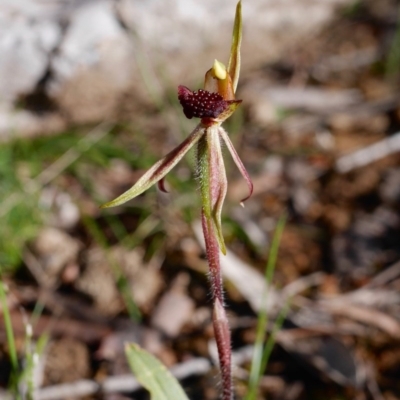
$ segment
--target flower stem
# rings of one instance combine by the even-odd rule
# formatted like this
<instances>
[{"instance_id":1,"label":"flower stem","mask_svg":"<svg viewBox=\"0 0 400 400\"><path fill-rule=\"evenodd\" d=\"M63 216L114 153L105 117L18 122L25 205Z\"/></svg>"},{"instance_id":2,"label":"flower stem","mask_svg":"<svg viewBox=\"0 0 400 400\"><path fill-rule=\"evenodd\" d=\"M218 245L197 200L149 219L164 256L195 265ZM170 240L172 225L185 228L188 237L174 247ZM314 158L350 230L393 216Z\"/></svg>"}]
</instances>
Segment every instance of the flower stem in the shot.
<instances>
[{"instance_id":1,"label":"flower stem","mask_svg":"<svg viewBox=\"0 0 400 400\"><path fill-rule=\"evenodd\" d=\"M233 400L232 379L231 345L231 338L229 325L225 310L219 299L216 299L214 303L213 320L213 324L219 357L223 390L222 395L222 400Z\"/></svg>"},{"instance_id":2,"label":"flower stem","mask_svg":"<svg viewBox=\"0 0 400 400\"><path fill-rule=\"evenodd\" d=\"M214 231L211 221L207 220L204 212L202 212L202 225L204 237L205 239L206 253L209 266L209 277L212 293L213 304L218 300L222 306L224 304L223 297L223 287L220 263L219 257L219 246Z\"/></svg>"},{"instance_id":3,"label":"flower stem","mask_svg":"<svg viewBox=\"0 0 400 400\"><path fill-rule=\"evenodd\" d=\"M213 304L213 323L215 338L217 346L221 373L222 387L222 400L233 400L232 379L231 346L231 338L229 325L223 303L223 289L222 278L219 255L220 249L211 221L208 221L203 211L202 213L202 224L206 247L206 251L209 267L209 278L212 290Z\"/></svg>"},{"instance_id":4,"label":"flower stem","mask_svg":"<svg viewBox=\"0 0 400 400\"><path fill-rule=\"evenodd\" d=\"M221 245L225 247L221 239L222 233L220 227L220 212L223 201L225 197L227 186L225 170L223 165L222 154L220 150L220 146L218 129L209 128L206 133L205 137L200 140L197 147L197 168L200 180L202 203L202 226L205 242L207 259L209 266L209 277L212 294L213 306L213 324L220 366L222 385L222 400L233 400L231 353L231 336L228 321L224 307L223 294L223 284L220 260Z\"/></svg>"}]
</instances>

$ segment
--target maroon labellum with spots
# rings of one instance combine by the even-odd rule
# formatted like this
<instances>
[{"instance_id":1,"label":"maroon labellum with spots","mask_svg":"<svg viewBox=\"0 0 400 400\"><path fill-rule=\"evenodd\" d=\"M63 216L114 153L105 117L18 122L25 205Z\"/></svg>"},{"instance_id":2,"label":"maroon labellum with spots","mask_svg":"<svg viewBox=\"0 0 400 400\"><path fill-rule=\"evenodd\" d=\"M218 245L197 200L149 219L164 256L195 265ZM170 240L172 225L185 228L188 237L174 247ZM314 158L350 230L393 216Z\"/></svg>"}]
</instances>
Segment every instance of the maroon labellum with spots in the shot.
<instances>
[{"instance_id":1,"label":"maroon labellum with spots","mask_svg":"<svg viewBox=\"0 0 400 400\"><path fill-rule=\"evenodd\" d=\"M228 102L218 93L213 93L200 89L197 91L192 92L186 87L181 84L178 88L178 98L183 109L185 115L189 120L193 117L202 118L215 118L228 108Z\"/></svg>"}]
</instances>

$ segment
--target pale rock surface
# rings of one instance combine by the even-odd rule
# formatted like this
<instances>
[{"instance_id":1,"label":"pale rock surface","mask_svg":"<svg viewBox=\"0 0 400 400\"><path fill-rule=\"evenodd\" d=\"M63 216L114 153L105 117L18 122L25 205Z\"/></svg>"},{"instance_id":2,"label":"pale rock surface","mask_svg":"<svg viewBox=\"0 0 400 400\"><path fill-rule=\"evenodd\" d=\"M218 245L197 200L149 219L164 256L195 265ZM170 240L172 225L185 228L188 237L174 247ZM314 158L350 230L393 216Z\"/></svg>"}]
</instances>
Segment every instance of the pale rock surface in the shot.
<instances>
[{"instance_id":1,"label":"pale rock surface","mask_svg":"<svg viewBox=\"0 0 400 400\"><path fill-rule=\"evenodd\" d=\"M150 101L149 89L162 97L164 89L181 83L190 86L199 85L203 74L216 57L224 62L228 60L235 1L229 0L219 0L217 6L214 0L197 1L193 0L56 0L49 2L34 0L1 0L0 8L0 103L4 103L3 111L0 115L0 136L10 136L10 129L20 135L43 133L43 124L38 120L32 119L31 124L23 123L29 116L17 114L12 123L4 113L13 113L18 100L34 93L39 87L54 104L65 123L82 123L93 122L112 117L125 92L134 93L138 102ZM243 46L243 62L244 70L270 61L284 53L290 44L300 43L331 20L337 7L352 3L352 0L253 0L243 2L244 35ZM65 126L57 122L47 126L47 131L57 131Z\"/></svg>"},{"instance_id":2,"label":"pale rock surface","mask_svg":"<svg viewBox=\"0 0 400 400\"><path fill-rule=\"evenodd\" d=\"M47 113L44 115L39 115L28 110L22 109L16 109L12 108L11 104L0 104L0 142L6 141L20 136L29 137L35 136L39 133L42 135L50 134L54 132L58 132L66 128L66 122L59 113L51 112Z\"/></svg>"},{"instance_id":3,"label":"pale rock surface","mask_svg":"<svg viewBox=\"0 0 400 400\"><path fill-rule=\"evenodd\" d=\"M114 109L118 97L128 86L132 78L134 55L133 47L128 34L121 26L115 15L112 2L108 1L97 1L84 4L72 14L62 42L57 53L51 61L51 68L54 78L49 87L49 94L58 100L59 105L75 123L81 123L97 121L110 114Z\"/></svg>"},{"instance_id":4,"label":"pale rock surface","mask_svg":"<svg viewBox=\"0 0 400 400\"><path fill-rule=\"evenodd\" d=\"M164 62L164 66L170 76L182 78L182 72L189 75L193 67L196 71L205 72L210 66L215 57L226 63L229 53L235 1L229 0L219 0L217 4L214 0L199 1L191 0L139 1L131 0L119 0L118 5L121 21L135 33L137 38L146 44L146 52L150 49L157 50L158 54L154 58ZM281 55L289 45L301 42L308 35L316 32L333 17L336 8L352 2L348 0L253 0L243 2L242 8L244 25L243 34L242 59L244 66L253 66L261 62L267 62ZM198 79L198 74L190 75L190 79Z\"/></svg>"},{"instance_id":5,"label":"pale rock surface","mask_svg":"<svg viewBox=\"0 0 400 400\"><path fill-rule=\"evenodd\" d=\"M22 95L25 95L33 91L39 81L46 72L49 62L49 56L56 46L61 37L61 28L56 21L46 18L36 18L29 14L28 8L22 13L22 9L18 9L18 0L14 6L11 2L5 1L5 4L0 5L0 86L1 100L5 102L13 101ZM29 4L29 2L21 2L21 6L25 3Z\"/></svg>"}]
</instances>

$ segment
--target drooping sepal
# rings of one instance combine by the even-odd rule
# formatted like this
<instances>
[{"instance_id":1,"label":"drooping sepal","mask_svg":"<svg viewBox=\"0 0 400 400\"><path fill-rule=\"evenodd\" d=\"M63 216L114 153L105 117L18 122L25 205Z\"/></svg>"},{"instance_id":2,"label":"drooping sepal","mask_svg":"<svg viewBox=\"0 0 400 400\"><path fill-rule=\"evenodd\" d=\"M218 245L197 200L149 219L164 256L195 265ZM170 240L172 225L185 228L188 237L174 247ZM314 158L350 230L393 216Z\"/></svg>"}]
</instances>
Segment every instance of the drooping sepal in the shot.
<instances>
[{"instance_id":1,"label":"drooping sepal","mask_svg":"<svg viewBox=\"0 0 400 400\"><path fill-rule=\"evenodd\" d=\"M249 195L242 199L240 204L243 206L243 202L250 198L253 192L253 184L251 179L238 154L237 153L227 133L222 127L220 127L219 132L227 147L230 152L233 159L235 163L242 175L246 182L248 186L249 191Z\"/></svg>"},{"instance_id":2,"label":"drooping sepal","mask_svg":"<svg viewBox=\"0 0 400 400\"><path fill-rule=\"evenodd\" d=\"M115 199L101 206L101 208L105 208L114 207L123 204L144 192L154 184L162 180L165 176L183 157L188 151L204 134L204 128L200 123L189 136L179 145L155 164L139 179L133 187ZM163 181L160 183L160 189L165 190Z\"/></svg>"},{"instance_id":3,"label":"drooping sepal","mask_svg":"<svg viewBox=\"0 0 400 400\"><path fill-rule=\"evenodd\" d=\"M168 191L165 186L165 177L164 177L160 179L157 183L158 188L161 192L166 193L168 193Z\"/></svg>"}]
</instances>

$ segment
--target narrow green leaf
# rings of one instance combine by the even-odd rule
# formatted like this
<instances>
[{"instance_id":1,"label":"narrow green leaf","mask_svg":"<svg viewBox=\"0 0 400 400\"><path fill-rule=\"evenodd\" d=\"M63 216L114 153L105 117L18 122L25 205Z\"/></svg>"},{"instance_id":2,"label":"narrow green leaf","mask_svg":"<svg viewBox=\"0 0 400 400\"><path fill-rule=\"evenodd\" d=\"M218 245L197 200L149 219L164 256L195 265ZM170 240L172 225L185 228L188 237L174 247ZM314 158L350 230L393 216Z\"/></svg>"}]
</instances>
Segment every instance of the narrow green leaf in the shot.
<instances>
[{"instance_id":1,"label":"narrow green leaf","mask_svg":"<svg viewBox=\"0 0 400 400\"><path fill-rule=\"evenodd\" d=\"M242 38L242 20L241 5L241 1L239 1L236 7L236 11L232 37L231 52L229 61L228 66L228 71L233 83L233 87L234 93L236 90L240 73L241 58L240 54L240 50Z\"/></svg>"},{"instance_id":2,"label":"narrow green leaf","mask_svg":"<svg viewBox=\"0 0 400 400\"><path fill-rule=\"evenodd\" d=\"M141 348L136 344L130 343L126 345L125 350L131 370L141 384L150 392L152 400L188 400L188 398L180 385L176 379L166 367L158 360L153 356Z\"/></svg>"},{"instance_id":3,"label":"narrow green leaf","mask_svg":"<svg viewBox=\"0 0 400 400\"><path fill-rule=\"evenodd\" d=\"M256 332L256 336L251 367L248 392L245 400L255 400L257 395L257 389L261 376L264 374L271 351L275 342L276 329L282 325L284 317L287 313L287 306L285 306L275 322L273 335L270 336L264 348L263 347L268 321L268 317L266 307L261 307L261 311L259 312ZM275 231L271 245L267 264L265 272L265 279L267 283L267 287L271 285L272 280L275 269L281 237L286 223L286 213L279 220ZM263 292L262 304L266 304L268 296L268 292Z\"/></svg>"},{"instance_id":4,"label":"narrow green leaf","mask_svg":"<svg viewBox=\"0 0 400 400\"><path fill-rule=\"evenodd\" d=\"M387 58L385 68L385 73L387 78L395 77L399 75L400 67L400 6L398 9L397 22L397 26L391 45Z\"/></svg>"},{"instance_id":5,"label":"narrow green leaf","mask_svg":"<svg viewBox=\"0 0 400 400\"><path fill-rule=\"evenodd\" d=\"M18 373L18 360L16 347L10 313L8 308L6 296L6 292L3 281L0 279L0 300L2 307L3 311L3 315L6 333L7 341L9 349L10 360L14 375Z\"/></svg>"},{"instance_id":6,"label":"narrow green leaf","mask_svg":"<svg viewBox=\"0 0 400 400\"><path fill-rule=\"evenodd\" d=\"M18 385L21 371L20 371L16 346L15 339L10 313L7 302L5 285L0 275L0 304L2 308L7 341L8 347L11 366L11 372L9 380L9 387L12 392L17 393L18 389ZM2 266L0 266L1 271Z\"/></svg>"}]
</instances>

